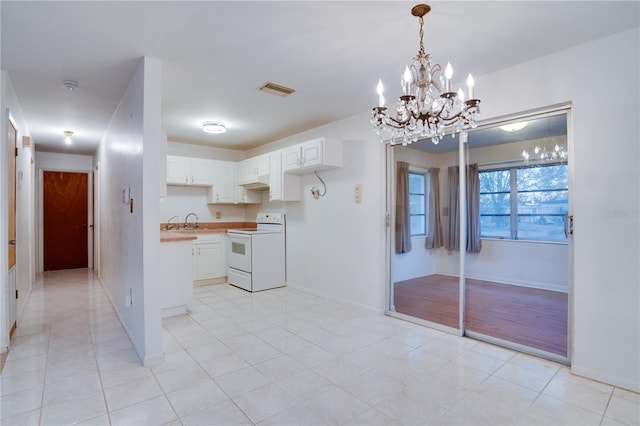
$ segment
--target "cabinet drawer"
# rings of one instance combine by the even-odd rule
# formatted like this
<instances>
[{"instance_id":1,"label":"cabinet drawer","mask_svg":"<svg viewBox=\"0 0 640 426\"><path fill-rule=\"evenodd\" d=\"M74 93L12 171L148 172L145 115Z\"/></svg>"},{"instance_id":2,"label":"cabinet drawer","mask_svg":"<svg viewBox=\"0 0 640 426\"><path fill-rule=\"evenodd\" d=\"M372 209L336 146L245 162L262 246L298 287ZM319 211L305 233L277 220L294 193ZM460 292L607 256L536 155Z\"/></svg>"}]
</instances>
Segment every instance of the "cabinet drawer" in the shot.
<instances>
[{"instance_id":1,"label":"cabinet drawer","mask_svg":"<svg viewBox=\"0 0 640 426\"><path fill-rule=\"evenodd\" d=\"M220 242L222 241L223 233L206 233L201 234L197 234L197 238L196 241L216 242Z\"/></svg>"}]
</instances>

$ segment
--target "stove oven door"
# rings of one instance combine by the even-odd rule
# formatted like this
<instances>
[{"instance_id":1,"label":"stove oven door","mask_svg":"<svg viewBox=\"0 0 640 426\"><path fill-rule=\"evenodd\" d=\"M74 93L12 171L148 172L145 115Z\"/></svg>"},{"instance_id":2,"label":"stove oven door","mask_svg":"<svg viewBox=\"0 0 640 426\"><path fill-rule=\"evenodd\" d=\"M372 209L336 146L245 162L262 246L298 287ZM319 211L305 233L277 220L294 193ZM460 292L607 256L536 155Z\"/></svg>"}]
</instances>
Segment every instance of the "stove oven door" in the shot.
<instances>
[{"instance_id":1,"label":"stove oven door","mask_svg":"<svg viewBox=\"0 0 640 426\"><path fill-rule=\"evenodd\" d=\"M229 232L228 235L228 240L227 259L229 268L239 270L250 274L252 270L251 266L252 264L251 255L251 235L247 234L238 234Z\"/></svg>"}]
</instances>

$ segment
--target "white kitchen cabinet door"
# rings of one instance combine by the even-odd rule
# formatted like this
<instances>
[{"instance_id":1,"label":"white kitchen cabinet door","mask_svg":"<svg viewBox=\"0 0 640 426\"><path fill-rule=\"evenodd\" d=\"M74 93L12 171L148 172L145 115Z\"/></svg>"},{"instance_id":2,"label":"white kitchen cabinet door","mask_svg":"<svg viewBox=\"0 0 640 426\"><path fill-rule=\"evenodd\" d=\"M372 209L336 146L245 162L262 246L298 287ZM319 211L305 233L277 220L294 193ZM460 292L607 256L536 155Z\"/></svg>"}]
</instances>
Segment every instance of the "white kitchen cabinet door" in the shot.
<instances>
[{"instance_id":1,"label":"white kitchen cabinet door","mask_svg":"<svg viewBox=\"0 0 640 426\"><path fill-rule=\"evenodd\" d=\"M186 314L187 310L187 305L191 304L193 300L193 269L189 267L190 250L193 252L191 241L177 241L175 242L166 242L160 244L160 279L161 290L160 295L161 301L162 317L177 315Z\"/></svg>"},{"instance_id":2,"label":"white kitchen cabinet door","mask_svg":"<svg viewBox=\"0 0 640 426\"><path fill-rule=\"evenodd\" d=\"M167 177L167 184L188 185L189 183L189 159L184 157L173 156L167 155L167 167L166 171Z\"/></svg>"},{"instance_id":3,"label":"white kitchen cabinet door","mask_svg":"<svg viewBox=\"0 0 640 426\"><path fill-rule=\"evenodd\" d=\"M225 252L222 242L197 241L193 242L193 256L194 260L193 264L194 272L194 280L202 280L222 277L226 275L224 260Z\"/></svg>"},{"instance_id":4,"label":"white kitchen cabinet door","mask_svg":"<svg viewBox=\"0 0 640 426\"><path fill-rule=\"evenodd\" d=\"M235 202L236 163L223 161L214 161L213 168L213 184L208 196L208 203L219 203L230 204Z\"/></svg>"},{"instance_id":5,"label":"white kitchen cabinet door","mask_svg":"<svg viewBox=\"0 0 640 426\"><path fill-rule=\"evenodd\" d=\"M302 186L300 176L282 172L282 160L284 156L283 151L278 151L270 154L270 163L269 196L269 201L297 201L301 200L301 190Z\"/></svg>"},{"instance_id":6,"label":"white kitchen cabinet door","mask_svg":"<svg viewBox=\"0 0 640 426\"><path fill-rule=\"evenodd\" d=\"M282 186L282 153L278 151L270 154L270 158L269 191L269 197L270 201L277 200L281 200L282 198L281 190Z\"/></svg>"},{"instance_id":7,"label":"white kitchen cabinet door","mask_svg":"<svg viewBox=\"0 0 640 426\"><path fill-rule=\"evenodd\" d=\"M303 143L301 147L302 166L303 168L316 166L323 164L324 157L323 152L324 143L324 139L316 139L311 141Z\"/></svg>"},{"instance_id":8,"label":"white kitchen cabinet door","mask_svg":"<svg viewBox=\"0 0 640 426\"><path fill-rule=\"evenodd\" d=\"M191 181L191 185L209 186L213 184L213 160L191 159L190 165Z\"/></svg>"},{"instance_id":9,"label":"white kitchen cabinet door","mask_svg":"<svg viewBox=\"0 0 640 426\"><path fill-rule=\"evenodd\" d=\"M300 169L302 162L301 149L300 145L297 145L287 148L282 151L282 171L288 171Z\"/></svg>"},{"instance_id":10,"label":"white kitchen cabinet door","mask_svg":"<svg viewBox=\"0 0 640 426\"><path fill-rule=\"evenodd\" d=\"M256 172L257 177L261 176L265 176L269 175L270 171L270 158L269 154L265 154L255 157L254 158L254 165Z\"/></svg>"},{"instance_id":11,"label":"white kitchen cabinet door","mask_svg":"<svg viewBox=\"0 0 640 426\"><path fill-rule=\"evenodd\" d=\"M283 150L282 168L284 172L300 174L310 173L314 171L334 168L342 166L342 146L340 141L328 140L323 137L289 147Z\"/></svg>"},{"instance_id":12,"label":"white kitchen cabinet door","mask_svg":"<svg viewBox=\"0 0 640 426\"><path fill-rule=\"evenodd\" d=\"M200 159L167 155L167 184L180 185L207 186L211 186L213 182L213 160Z\"/></svg>"}]
</instances>

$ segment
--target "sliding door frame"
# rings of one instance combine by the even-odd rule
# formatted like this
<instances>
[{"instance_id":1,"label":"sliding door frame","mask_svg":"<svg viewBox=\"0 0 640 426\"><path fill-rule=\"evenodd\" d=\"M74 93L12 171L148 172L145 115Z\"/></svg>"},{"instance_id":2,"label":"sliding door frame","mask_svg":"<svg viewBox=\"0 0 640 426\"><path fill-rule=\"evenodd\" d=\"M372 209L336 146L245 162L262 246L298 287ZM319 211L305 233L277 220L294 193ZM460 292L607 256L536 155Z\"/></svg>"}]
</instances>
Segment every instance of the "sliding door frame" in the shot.
<instances>
[{"instance_id":1,"label":"sliding door frame","mask_svg":"<svg viewBox=\"0 0 640 426\"><path fill-rule=\"evenodd\" d=\"M466 330L465 323L466 288L466 256L467 220L466 215L467 207L466 184L467 148L468 135L460 134L458 147L460 183L459 194L460 215L459 288L459 328L454 328L396 312L393 304L394 296L394 266L395 216L394 202L395 188L395 161L394 150L391 140L386 140L386 239L386 266L387 282L385 314L390 316L449 333L464 336L494 344L571 366L573 351L574 271L574 258L573 237L571 233L567 236L568 254L568 290L567 357L482 334ZM568 214L572 215L574 210L572 192L574 180L574 155L572 123L572 102L566 102L542 108L487 119L478 124L478 129L529 119L565 114L567 122L568 178Z\"/></svg>"}]
</instances>

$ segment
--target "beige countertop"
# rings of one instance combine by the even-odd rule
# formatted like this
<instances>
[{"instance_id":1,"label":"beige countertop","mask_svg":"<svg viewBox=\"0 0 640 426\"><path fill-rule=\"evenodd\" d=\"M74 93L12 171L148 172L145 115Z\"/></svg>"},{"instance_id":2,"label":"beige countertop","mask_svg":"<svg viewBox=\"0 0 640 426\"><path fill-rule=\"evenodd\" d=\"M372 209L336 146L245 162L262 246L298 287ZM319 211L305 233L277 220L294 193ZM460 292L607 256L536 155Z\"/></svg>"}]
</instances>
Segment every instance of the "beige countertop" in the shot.
<instances>
[{"instance_id":1,"label":"beige countertop","mask_svg":"<svg viewBox=\"0 0 640 426\"><path fill-rule=\"evenodd\" d=\"M197 234L227 233L227 229L200 229L188 230L182 229L180 230L170 230L172 231L162 230L160 232L160 242L167 242L184 241L193 240L197 239Z\"/></svg>"},{"instance_id":2,"label":"beige countertop","mask_svg":"<svg viewBox=\"0 0 640 426\"><path fill-rule=\"evenodd\" d=\"M228 229L236 228L255 227L255 222L221 222L217 223L199 223L199 229L185 229L167 230L167 224L163 222L160 226L160 242L171 242L196 240L198 234L226 233Z\"/></svg>"}]
</instances>

